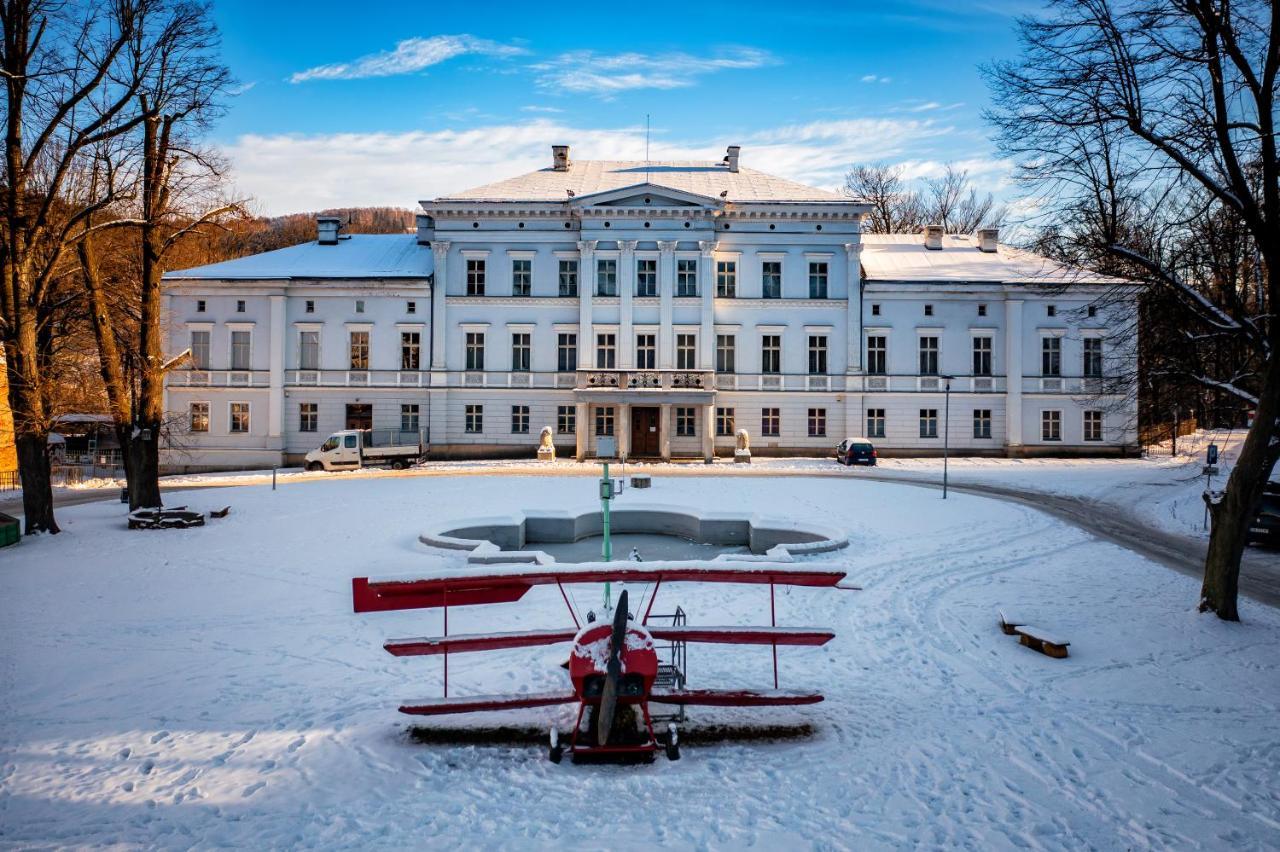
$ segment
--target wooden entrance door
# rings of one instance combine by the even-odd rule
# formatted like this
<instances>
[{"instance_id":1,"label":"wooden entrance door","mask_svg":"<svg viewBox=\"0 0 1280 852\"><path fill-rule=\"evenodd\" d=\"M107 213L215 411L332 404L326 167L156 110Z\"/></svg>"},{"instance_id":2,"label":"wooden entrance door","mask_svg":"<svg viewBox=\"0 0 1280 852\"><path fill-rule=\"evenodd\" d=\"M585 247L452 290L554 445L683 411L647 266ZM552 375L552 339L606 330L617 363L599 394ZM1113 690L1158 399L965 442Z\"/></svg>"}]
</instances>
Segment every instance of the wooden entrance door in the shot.
<instances>
[{"instance_id":1,"label":"wooden entrance door","mask_svg":"<svg viewBox=\"0 0 1280 852\"><path fill-rule=\"evenodd\" d=\"M656 456L660 455L660 409L656 407L633 407L631 417L631 456L635 457Z\"/></svg>"}]
</instances>

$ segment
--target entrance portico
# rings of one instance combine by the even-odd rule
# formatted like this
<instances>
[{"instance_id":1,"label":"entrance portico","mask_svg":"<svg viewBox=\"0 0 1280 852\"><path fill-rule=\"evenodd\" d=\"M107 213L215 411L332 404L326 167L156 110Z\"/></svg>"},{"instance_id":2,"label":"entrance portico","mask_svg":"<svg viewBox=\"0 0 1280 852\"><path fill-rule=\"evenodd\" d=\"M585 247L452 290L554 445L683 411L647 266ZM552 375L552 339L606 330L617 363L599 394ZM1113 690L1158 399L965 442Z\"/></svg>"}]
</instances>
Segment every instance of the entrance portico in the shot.
<instances>
[{"instance_id":1,"label":"entrance portico","mask_svg":"<svg viewBox=\"0 0 1280 852\"><path fill-rule=\"evenodd\" d=\"M592 446L591 436L611 424L619 455L624 460L631 458L671 458L674 429L674 412L676 407L699 409L703 425L701 451L705 462L713 459L715 391L711 389L710 373L698 371L602 371L580 371L575 396L578 428L575 448L578 461L587 458ZM613 413L611 419L601 408Z\"/></svg>"}]
</instances>

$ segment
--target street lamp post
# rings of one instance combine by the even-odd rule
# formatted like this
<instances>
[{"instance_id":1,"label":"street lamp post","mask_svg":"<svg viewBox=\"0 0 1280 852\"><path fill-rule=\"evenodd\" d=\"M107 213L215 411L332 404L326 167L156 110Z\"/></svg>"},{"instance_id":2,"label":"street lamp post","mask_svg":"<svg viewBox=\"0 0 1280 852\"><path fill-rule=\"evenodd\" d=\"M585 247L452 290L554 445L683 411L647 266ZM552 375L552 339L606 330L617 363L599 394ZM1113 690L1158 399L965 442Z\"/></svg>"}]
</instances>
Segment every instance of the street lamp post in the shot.
<instances>
[{"instance_id":1,"label":"street lamp post","mask_svg":"<svg viewBox=\"0 0 1280 852\"><path fill-rule=\"evenodd\" d=\"M948 487L949 434L949 396L951 388L951 383L954 377L950 375L945 375L941 377L945 382L944 405L944 460L943 483L943 499L947 499Z\"/></svg>"}]
</instances>

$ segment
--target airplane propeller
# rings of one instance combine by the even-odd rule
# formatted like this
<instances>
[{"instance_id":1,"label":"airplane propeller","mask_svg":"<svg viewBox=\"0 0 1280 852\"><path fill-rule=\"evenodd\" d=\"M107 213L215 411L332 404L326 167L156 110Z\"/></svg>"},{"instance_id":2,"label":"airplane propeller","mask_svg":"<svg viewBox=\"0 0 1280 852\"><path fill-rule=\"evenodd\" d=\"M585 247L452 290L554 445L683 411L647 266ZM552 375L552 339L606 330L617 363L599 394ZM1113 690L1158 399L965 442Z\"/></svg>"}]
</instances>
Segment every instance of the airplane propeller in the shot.
<instances>
[{"instance_id":1,"label":"airplane propeller","mask_svg":"<svg viewBox=\"0 0 1280 852\"><path fill-rule=\"evenodd\" d=\"M623 590L618 599L613 620L610 651L597 719L597 746L605 746L609 739L615 715L618 692L622 671L621 656L624 646L627 628L628 610L627 590Z\"/></svg>"}]
</instances>

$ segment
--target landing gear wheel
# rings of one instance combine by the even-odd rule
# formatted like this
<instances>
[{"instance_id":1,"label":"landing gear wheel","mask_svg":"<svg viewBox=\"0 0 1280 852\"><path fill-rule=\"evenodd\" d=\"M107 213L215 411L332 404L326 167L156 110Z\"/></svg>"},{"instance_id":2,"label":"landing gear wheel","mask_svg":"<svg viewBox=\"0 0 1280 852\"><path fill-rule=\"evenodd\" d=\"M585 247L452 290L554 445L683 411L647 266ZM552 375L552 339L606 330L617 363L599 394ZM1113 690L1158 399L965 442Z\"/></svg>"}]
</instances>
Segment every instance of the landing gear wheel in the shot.
<instances>
[{"instance_id":1,"label":"landing gear wheel","mask_svg":"<svg viewBox=\"0 0 1280 852\"><path fill-rule=\"evenodd\" d=\"M306 471L314 472L323 471L323 463L313 461L308 463L306 467Z\"/></svg>"},{"instance_id":2,"label":"landing gear wheel","mask_svg":"<svg viewBox=\"0 0 1280 852\"><path fill-rule=\"evenodd\" d=\"M561 763L563 752L563 746L559 743L558 730L553 727L550 731L550 741L549 758L552 763L557 764Z\"/></svg>"},{"instance_id":3,"label":"landing gear wheel","mask_svg":"<svg viewBox=\"0 0 1280 852\"><path fill-rule=\"evenodd\" d=\"M675 723L668 723L668 739L665 750L667 758L672 761L676 761L680 759L680 755L678 737L678 731Z\"/></svg>"}]
</instances>

